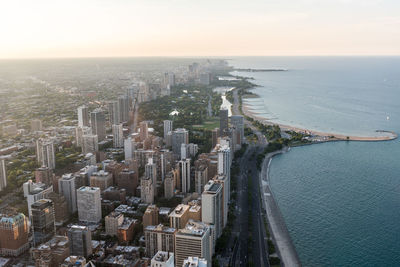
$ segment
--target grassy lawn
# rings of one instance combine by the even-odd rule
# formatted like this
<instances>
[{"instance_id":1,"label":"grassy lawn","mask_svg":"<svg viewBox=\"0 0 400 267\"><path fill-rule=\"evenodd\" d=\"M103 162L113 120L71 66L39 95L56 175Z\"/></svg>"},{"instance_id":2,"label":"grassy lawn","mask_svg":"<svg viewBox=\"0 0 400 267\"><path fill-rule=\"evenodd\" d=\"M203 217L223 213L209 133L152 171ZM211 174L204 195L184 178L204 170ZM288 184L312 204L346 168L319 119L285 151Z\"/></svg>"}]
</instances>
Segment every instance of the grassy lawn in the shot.
<instances>
[{"instance_id":1,"label":"grassy lawn","mask_svg":"<svg viewBox=\"0 0 400 267\"><path fill-rule=\"evenodd\" d=\"M201 129L212 130L219 127L219 117L212 117L204 122L203 124L199 125L193 125L193 128Z\"/></svg>"}]
</instances>

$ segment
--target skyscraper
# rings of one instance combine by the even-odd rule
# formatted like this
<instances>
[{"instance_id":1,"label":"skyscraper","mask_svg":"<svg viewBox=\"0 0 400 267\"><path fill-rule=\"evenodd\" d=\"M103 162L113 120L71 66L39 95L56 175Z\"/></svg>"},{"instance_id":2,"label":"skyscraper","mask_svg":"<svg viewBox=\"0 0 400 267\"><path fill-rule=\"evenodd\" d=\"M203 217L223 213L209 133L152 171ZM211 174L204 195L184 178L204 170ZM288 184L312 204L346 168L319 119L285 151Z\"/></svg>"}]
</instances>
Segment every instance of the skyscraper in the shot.
<instances>
[{"instance_id":1,"label":"skyscraper","mask_svg":"<svg viewBox=\"0 0 400 267\"><path fill-rule=\"evenodd\" d=\"M21 213L12 213L8 214L0 214L0 256L13 256L15 257L20 255L29 249L28 233L29 233L28 219Z\"/></svg>"},{"instance_id":2,"label":"skyscraper","mask_svg":"<svg viewBox=\"0 0 400 267\"><path fill-rule=\"evenodd\" d=\"M54 145L52 141L39 139L40 140L36 140L36 152L37 160L39 165L47 167L51 169L55 169L55 164L56 164L55 160L55 156Z\"/></svg>"},{"instance_id":3,"label":"skyscraper","mask_svg":"<svg viewBox=\"0 0 400 267\"><path fill-rule=\"evenodd\" d=\"M31 220L33 232L34 247L51 239L55 234L55 221L54 206L52 200L48 199L42 199L32 204L31 208L32 214Z\"/></svg>"},{"instance_id":4,"label":"skyscraper","mask_svg":"<svg viewBox=\"0 0 400 267\"><path fill-rule=\"evenodd\" d=\"M225 135L227 131L229 126L228 123L228 110L226 109L222 109L219 111L220 123L220 128L219 126L220 132L220 136L224 136Z\"/></svg>"},{"instance_id":5,"label":"skyscraper","mask_svg":"<svg viewBox=\"0 0 400 267\"><path fill-rule=\"evenodd\" d=\"M5 160L0 158L0 191L2 191L7 185L7 176Z\"/></svg>"},{"instance_id":6,"label":"skyscraper","mask_svg":"<svg viewBox=\"0 0 400 267\"><path fill-rule=\"evenodd\" d=\"M112 125L113 143L114 148L120 148L124 146L123 129L123 125L121 124L114 125L116 124Z\"/></svg>"},{"instance_id":7,"label":"skyscraper","mask_svg":"<svg viewBox=\"0 0 400 267\"><path fill-rule=\"evenodd\" d=\"M203 192L204 188L204 187L208 181L208 168L206 164L204 163L202 164L198 164L195 168L195 192L196 192L200 194Z\"/></svg>"},{"instance_id":8,"label":"skyscraper","mask_svg":"<svg viewBox=\"0 0 400 267\"><path fill-rule=\"evenodd\" d=\"M86 126L82 127L79 126L75 128L76 141L76 145L83 148L83 137L84 135L88 135L92 134L92 132L91 127Z\"/></svg>"},{"instance_id":9,"label":"skyscraper","mask_svg":"<svg viewBox=\"0 0 400 267\"><path fill-rule=\"evenodd\" d=\"M119 115L120 123L127 122L129 118L129 100L128 96L124 95L122 95L118 97Z\"/></svg>"},{"instance_id":10,"label":"skyscraper","mask_svg":"<svg viewBox=\"0 0 400 267\"><path fill-rule=\"evenodd\" d=\"M139 181L138 180L138 173L132 170L127 169L123 169L117 176L116 179L116 183L119 188L125 189L127 194L131 196L135 196L136 194L136 190L138 186Z\"/></svg>"},{"instance_id":11,"label":"skyscraper","mask_svg":"<svg viewBox=\"0 0 400 267\"><path fill-rule=\"evenodd\" d=\"M78 107L78 126L80 127L89 126L89 117L88 108L85 106L80 106L82 107Z\"/></svg>"},{"instance_id":12,"label":"skyscraper","mask_svg":"<svg viewBox=\"0 0 400 267\"><path fill-rule=\"evenodd\" d=\"M185 193L189 193L190 191L191 183L190 160L191 159L183 159L178 162L180 171L181 185L181 189L180 187L181 192Z\"/></svg>"},{"instance_id":13,"label":"skyscraper","mask_svg":"<svg viewBox=\"0 0 400 267\"><path fill-rule=\"evenodd\" d=\"M164 142L166 142L168 133L171 132L172 132L173 128L173 122L170 120L165 120L163 121L164 129Z\"/></svg>"},{"instance_id":14,"label":"skyscraper","mask_svg":"<svg viewBox=\"0 0 400 267\"><path fill-rule=\"evenodd\" d=\"M222 145L217 148L218 158L218 174L221 175L225 175L226 177L227 188L228 192L230 192L230 180L231 158L231 151L230 147L226 145ZM229 201L230 197L228 193L228 199Z\"/></svg>"},{"instance_id":15,"label":"skyscraper","mask_svg":"<svg viewBox=\"0 0 400 267\"><path fill-rule=\"evenodd\" d=\"M96 109L90 113L91 122L92 134L94 134L98 136L98 140L99 142L104 140L106 135L105 132L105 118L104 111L98 108Z\"/></svg>"},{"instance_id":16,"label":"skyscraper","mask_svg":"<svg viewBox=\"0 0 400 267\"><path fill-rule=\"evenodd\" d=\"M213 243L215 246L216 239L221 236L223 227L223 220L222 207L223 203L222 196L222 185L211 180L205 185L204 190L202 194L202 222L213 225L215 234L213 235L214 239Z\"/></svg>"},{"instance_id":17,"label":"skyscraper","mask_svg":"<svg viewBox=\"0 0 400 267\"><path fill-rule=\"evenodd\" d=\"M153 162L153 158L148 158L148 162L145 166L145 177L146 177L152 180L154 185L156 184L157 180L157 167L155 163Z\"/></svg>"},{"instance_id":18,"label":"skyscraper","mask_svg":"<svg viewBox=\"0 0 400 267\"><path fill-rule=\"evenodd\" d=\"M77 191L77 204L79 221L90 223L98 223L102 218L101 206L100 189L96 187L92 187L82 186Z\"/></svg>"},{"instance_id":19,"label":"skyscraper","mask_svg":"<svg viewBox=\"0 0 400 267\"><path fill-rule=\"evenodd\" d=\"M91 153L94 154L98 151L98 135L88 134L83 136L82 150L83 154Z\"/></svg>"},{"instance_id":20,"label":"skyscraper","mask_svg":"<svg viewBox=\"0 0 400 267\"><path fill-rule=\"evenodd\" d=\"M67 201L68 205L69 212L72 213L76 212L77 208L77 202L76 204L77 199L76 195L75 176L72 174L64 174L61 179L58 180L58 185L59 193L64 196L66 201Z\"/></svg>"},{"instance_id":21,"label":"skyscraper","mask_svg":"<svg viewBox=\"0 0 400 267\"><path fill-rule=\"evenodd\" d=\"M70 249L70 254L76 256L82 256L86 258L90 255L92 254L91 233L89 229L85 226L73 225L68 231L67 235L70 242L69 241Z\"/></svg>"},{"instance_id":22,"label":"skyscraper","mask_svg":"<svg viewBox=\"0 0 400 267\"><path fill-rule=\"evenodd\" d=\"M147 177L142 177L141 182L141 200L145 203L149 204L153 204L154 202L154 194L155 190L154 188L155 186L152 179Z\"/></svg>"},{"instance_id":23,"label":"skyscraper","mask_svg":"<svg viewBox=\"0 0 400 267\"><path fill-rule=\"evenodd\" d=\"M143 141L148 137L148 123L146 121L142 121L140 124L140 140Z\"/></svg>"},{"instance_id":24,"label":"skyscraper","mask_svg":"<svg viewBox=\"0 0 400 267\"><path fill-rule=\"evenodd\" d=\"M109 120L111 125L118 124L120 123L120 119L119 118L120 114L119 113L119 109L118 102L116 101L110 101L112 102L108 102L108 106Z\"/></svg>"},{"instance_id":25,"label":"skyscraper","mask_svg":"<svg viewBox=\"0 0 400 267\"><path fill-rule=\"evenodd\" d=\"M240 137L240 142L235 142L240 144L243 143L244 139L244 120L243 116L239 115L233 115L230 117L231 123L231 125L234 126L239 133Z\"/></svg>"},{"instance_id":26,"label":"skyscraper","mask_svg":"<svg viewBox=\"0 0 400 267\"><path fill-rule=\"evenodd\" d=\"M189 142L189 133L186 129L182 128L178 128L172 132L172 150L175 155L180 155L181 151L181 145L184 144L188 144Z\"/></svg>"}]
</instances>

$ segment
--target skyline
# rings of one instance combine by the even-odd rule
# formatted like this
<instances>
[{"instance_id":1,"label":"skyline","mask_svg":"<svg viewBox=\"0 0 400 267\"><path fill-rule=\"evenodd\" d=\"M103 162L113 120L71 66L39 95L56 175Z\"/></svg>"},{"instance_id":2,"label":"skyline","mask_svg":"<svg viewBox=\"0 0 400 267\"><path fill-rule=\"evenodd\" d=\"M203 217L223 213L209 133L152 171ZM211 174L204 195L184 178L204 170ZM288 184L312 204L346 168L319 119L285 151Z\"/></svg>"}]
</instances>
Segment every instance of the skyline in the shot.
<instances>
[{"instance_id":1,"label":"skyline","mask_svg":"<svg viewBox=\"0 0 400 267\"><path fill-rule=\"evenodd\" d=\"M9 26L0 28L0 58L129 57L148 57L161 56L165 57L216 56L296 56L317 55L326 56L333 55L400 55L400 3L390 0L330 0L322 2L314 0L284 1L263 1L257 0L247 4L243 1L220 1L216 4L208 0L200 2L179 0L165 1L156 0L131 2L120 0L110 2L103 0L97 1L91 0L80 3L76 1L65 2L44 0L39 3L25 0L16 2L8 1L0 4L1 10L6 10L0 18L0 24Z\"/></svg>"}]
</instances>

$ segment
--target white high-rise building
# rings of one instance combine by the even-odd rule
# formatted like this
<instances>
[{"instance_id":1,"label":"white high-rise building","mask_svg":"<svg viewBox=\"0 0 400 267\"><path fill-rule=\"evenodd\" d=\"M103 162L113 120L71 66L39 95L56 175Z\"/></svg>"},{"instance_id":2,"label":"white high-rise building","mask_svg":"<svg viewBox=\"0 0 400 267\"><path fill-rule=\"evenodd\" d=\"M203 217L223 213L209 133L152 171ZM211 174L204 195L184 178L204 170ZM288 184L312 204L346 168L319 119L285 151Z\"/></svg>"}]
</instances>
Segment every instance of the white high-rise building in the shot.
<instances>
[{"instance_id":1,"label":"white high-rise building","mask_svg":"<svg viewBox=\"0 0 400 267\"><path fill-rule=\"evenodd\" d=\"M95 154L98 150L98 137L97 135L89 134L87 135L83 135L83 139L82 150L84 154L90 153Z\"/></svg>"},{"instance_id":2,"label":"white high-rise building","mask_svg":"<svg viewBox=\"0 0 400 267\"><path fill-rule=\"evenodd\" d=\"M63 195L68 204L68 208L70 213L72 213L76 212L77 208L77 204L76 187L75 183L76 183L74 174L69 173L71 174L64 174L61 179L58 180L58 184L59 194Z\"/></svg>"},{"instance_id":3,"label":"white high-rise building","mask_svg":"<svg viewBox=\"0 0 400 267\"><path fill-rule=\"evenodd\" d=\"M31 205L39 200L47 198L48 195L52 192L53 192L53 186L47 186L46 184L42 183L35 183L31 181L33 180L29 180L23 184L24 197L27 199L28 210L28 214L30 218L32 214L31 207Z\"/></svg>"},{"instance_id":4,"label":"white high-rise building","mask_svg":"<svg viewBox=\"0 0 400 267\"><path fill-rule=\"evenodd\" d=\"M173 122L170 120L165 120L163 121L164 127L164 142L166 142L168 134L168 133L173 131Z\"/></svg>"},{"instance_id":5,"label":"white high-rise building","mask_svg":"<svg viewBox=\"0 0 400 267\"><path fill-rule=\"evenodd\" d=\"M179 229L175 236L175 254L176 266L183 266L184 260L189 257L193 257L204 258L210 264L207 266L211 266L212 249L211 244L211 233L210 226L204 223L191 220L189 220L184 229Z\"/></svg>"},{"instance_id":6,"label":"white high-rise building","mask_svg":"<svg viewBox=\"0 0 400 267\"><path fill-rule=\"evenodd\" d=\"M157 167L155 163L153 162L153 158L148 158L148 162L145 166L145 177L151 179L154 185L156 184L157 180Z\"/></svg>"},{"instance_id":7,"label":"white high-rise building","mask_svg":"<svg viewBox=\"0 0 400 267\"><path fill-rule=\"evenodd\" d=\"M175 155L180 155L181 149L181 145L184 144L188 144L189 142L189 133L186 129L182 128L178 128L172 132L172 150Z\"/></svg>"},{"instance_id":8,"label":"white high-rise building","mask_svg":"<svg viewBox=\"0 0 400 267\"><path fill-rule=\"evenodd\" d=\"M230 193L230 178L231 158L231 150L229 146L223 145L224 146L219 146L217 150L218 156L218 170L217 170L219 175L224 175L226 176L227 184L227 189ZM228 200L230 200L230 196L228 194Z\"/></svg>"},{"instance_id":9,"label":"white high-rise building","mask_svg":"<svg viewBox=\"0 0 400 267\"><path fill-rule=\"evenodd\" d=\"M101 204L100 189L96 187L92 187L82 186L77 191L77 204L79 220L83 222L90 223L97 223L101 221L102 217L101 208Z\"/></svg>"},{"instance_id":10,"label":"white high-rise building","mask_svg":"<svg viewBox=\"0 0 400 267\"><path fill-rule=\"evenodd\" d=\"M7 185L7 176L5 160L4 159L0 159L0 191L2 191Z\"/></svg>"},{"instance_id":11,"label":"white high-rise building","mask_svg":"<svg viewBox=\"0 0 400 267\"><path fill-rule=\"evenodd\" d=\"M78 107L78 126L80 127L89 126L89 117L88 108L85 106L80 106L82 107Z\"/></svg>"},{"instance_id":12,"label":"white high-rise building","mask_svg":"<svg viewBox=\"0 0 400 267\"><path fill-rule=\"evenodd\" d=\"M40 166L44 166L49 168L51 169L55 169L56 165L55 158L54 143L50 140L44 140L40 139L36 141L36 152L37 160Z\"/></svg>"},{"instance_id":13,"label":"white high-rise building","mask_svg":"<svg viewBox=\"0 0 400 267\"><path fill-rule=\"evenodd\" d=\"M190 159L183 159L178 162L179 164L180 173L181 183L181 192L185 193L189 193L190 191L191 184L190 182L191 178L190 165Z\"/></svg>"},{"instance_id":14,"label":"white high-rise building","mask_svg":"<svg viewBox=\"0 0 400 267\"><path fill-rule=\"evenodd\" d=\"M125 160L128 160L133 158L133 153L135 149L136 151L136 144L134 140L130 137L129 137L124 140L124 146Z\"/></svg>"},{"instance_id":15,"label":"white high-rise building","mask_svg":"<svg viewBox=\"0 0 400 267\"><path fill-rule=\"evenodd\" d=\"M86 135L90 135L92 132L90 127L86 126L82 127L79 126L75 128L76 140L76 145L83 148L83 136Z\"/></svg>"},{"instance_id":16,"label":"white high-rise building","mask_svg":"<svg viewBox=\"0 0 400 267\"><path fill-rule=\"evenodd\" d=\"M114 148L119 148L124 146L123 130L123 126L122 124L118 124L116 125L112 125L113 142Z\"/></svg>"},{"instance_id":17,"label":"white high-rise building","mask_svg":"<svg viewBox=\"0 0 400 267\"><path fill-rule=\"evenodd\" d=\"M216 239L221 236L223 227L223 213L222 215L223 210L222 201L223 203L222 194L222 185L211 180L205 185L202 195L202 209L201 207L202 215L202 221L205 223L210 224L214 226L214 232L213 236L214 238L213 243L215 248Z\"/></svg>"},{"instance_id":18,"label":"white high-rise building","mask_svg":"<svg viewBox=\"0 0 400 267\"><path fill-rule=\"evenodd\" d=\"M225 227L227 223L228 214L229 200L229 194L230 194L228 181L226 175L218 175L213 178L214 182L221 184L223 188L222 189L222 201L223 199L222 206L223 226Z\"/></svg>"},{"instance_id":19,"label":"white high-rise building","mask_svg":"<svg viewBox=\"0 0 400 267\"><path fill-rule=\"evenodd\" d=\"M106 136L105 127L105 118L104 111L98 108L96 109L90 114L91 122L92 133L98 136L98 141L100 142L104 140Z\"/></svg>"}]
</instances>

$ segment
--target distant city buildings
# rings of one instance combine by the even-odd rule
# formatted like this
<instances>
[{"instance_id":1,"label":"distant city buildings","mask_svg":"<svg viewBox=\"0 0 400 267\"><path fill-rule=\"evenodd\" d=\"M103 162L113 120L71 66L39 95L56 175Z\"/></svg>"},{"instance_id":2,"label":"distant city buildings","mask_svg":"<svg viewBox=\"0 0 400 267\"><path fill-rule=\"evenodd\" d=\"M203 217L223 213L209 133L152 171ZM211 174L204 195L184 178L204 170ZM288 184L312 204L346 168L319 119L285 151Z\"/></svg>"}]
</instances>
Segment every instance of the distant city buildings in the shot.
<instances>
[{"instance_id":1,"label":"distant city buildings","mask_svg":"<svg viewBox=\"0 0 400 267\"><path fill-rule=\"evenodd\" d=\"M173 122L170 120L165 120L163 121L163 125L164 133L163 131L164 137L164 141L165 143L168 138L168 133L172 132L173 130Z\"/></svg>"},{"instance_id":2,"label":"distant city buildings","mask_svg":"<svg viewBox=\"0 0 400 267\"><path fill-rule=\"evenodd\" d=\"M55 234L55 222L54 205L51 199L42 199L37 201L31 205L31 211L32 213L31 220L33 232L33 241L35 246L39 245L51 239Z\"/></svg>"},{"instance_id":3,"label":"distant city buildings","mask_svg":"<svg viewBox=\"0 0 400 267\"><path fill-rule=\"evenodd\" d=\"M75 213L77 210L77 208L76 185L75 176L72 174L64 174L61 179L58 180L58 189L60 194L64 196L66 201L68 205L68 209L71 214Z\"/></svg>"},{"instance_id":4,"label":"distant city buildings","mask_svg":"<svg viewBox=\"0 0 400 267\"><path fill-rule=\"evenodd\" d=\"M111 125L116 125L120 123L120 117L119 119L120 114L119 113L119 109L118 102L116 101L112 101L108 103L108 108L109 120Z\"/></svg>"},{"instance_id":5,"label":"distant city buildings","mask_svg":"<svg viewBox=\"0 0 400 267\"><path fill-rule=\"evenodd\" d=\"M228 123L228 110L226 109L222 109L219 111L220 125L219 129L220 133L220 136L222 136L226 134L229 126Z\"/></svg>"},{"instance_id":6,"label":"distant city buildings","mask_svg":"<svg viewBox=\"0 0 400 267\"><path fill-rule=\"evenodd\" d=\"M34 132L42 131L42 121L38 119L35 119L31 121L31 131Z\"/></svg>"},{"instance_id":7,"label":"distant city buildings","mask_svg":"<svg viewBox=\"0 0 400 267\"><path fill-rule=\"evenodd\" d=\"M123 125L122 124L118 124L116 125L112 125L113 143L114 148L119 148L124 147L123 127Z\"/></svg>"},{"instance_id":8,"label":"distant city buildings","mask_svg":"<svg viewBox=\"0 0 400 267\"><path fill-rule=\"evenodd\" d=\"M89 134L87 135L83 135L83 141L82 148L82 152L85 154L91 153L94 154L99 150L98 145L98 135Z\"/></svg>"},{"instance_id":9,"label":"distant city buildings","mask_svg":"<svg viewBox=\"0 0 400 267\"><path fill-rule=\"evenodd\" d=\"M27 200L28 209L28 213L29 217L32 216L32 207L31 209L32 204L42 199L43 199L47 198L48 194L52 192L53 192L53 186L47 186L46 184L40 183L35 183L31 180L29 180L23 184L23 188L24 196Z\"/></svg>"},{"instance_id":10,"label":"distant city buildings","mask_svg":"<svg viewBox=\"0 0 400 267\"><path fill-rule=\"evenodd\" d=\"M189 133L186 129L182 128L178 128L172 132L172 152L176 155L180 155L181 151L181 148L182 144L188 144L189 142Z\"/></svg>"}]
</instances>

